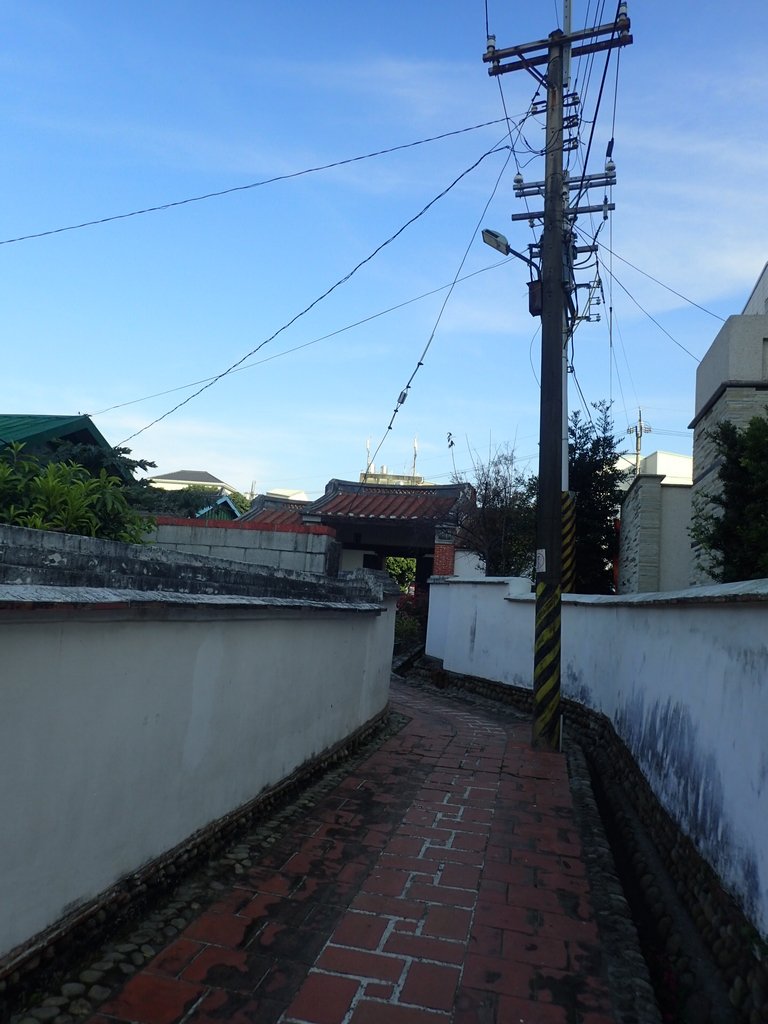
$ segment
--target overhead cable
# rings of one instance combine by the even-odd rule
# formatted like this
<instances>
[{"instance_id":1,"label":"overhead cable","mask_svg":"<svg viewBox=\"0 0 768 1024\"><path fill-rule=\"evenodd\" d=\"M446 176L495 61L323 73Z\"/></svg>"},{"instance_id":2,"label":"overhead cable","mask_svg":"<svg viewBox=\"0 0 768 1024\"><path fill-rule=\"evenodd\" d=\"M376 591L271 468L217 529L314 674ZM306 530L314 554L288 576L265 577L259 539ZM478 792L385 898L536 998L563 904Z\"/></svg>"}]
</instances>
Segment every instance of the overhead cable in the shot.
<instances>
[{"instance_id":1,"label":"overhead cable","mask_svg":"<svg viewBox=\"0 0 768 1024\"><path fill-rule=\"evenodd\" d=\"M490 154L508 149L508 146L494 146L479 157L472 165L462 172L445 188L388 238L373 250L369 255L359 262L345 275L339 279L278 329L226 369L206 383L191 395L120 442L119 445L123 445L163 420L194 399L233 371L286 330L343 284L350 280L359 270L402 234L409 227L423 216L426 212L449 192L465 177L480 165Z\"/></svg>"},{"instance_id":2,"label":"overhead cable","mask_svg":"<svg viewBox=\"0 0 768 1024\"><path fill-rule=\"evenodd\" d=\"M682 344L675 339L638 301L616 276L615 274L608 270L609 275L633 302L658 328L663 333L679 348L687 354L698 363L702 360L698 357Z\"/></svg>"},{"instance_id":3,"label":"overhead cable","mask_svg":"<svg viewBox=\"0 0 768 1024\"><path fill-rule=\"evenodd\" d=\"M413 381L419 370L424 365L424 360L434 338L447 304L459 279L460 274L487 211L497 191L501 180L514 152L511 148L475 227L458 266L454 279L442 304L425 347L408 381L399 396L388 425L377 447L366 466L365 479L367 479L370 465L374 464L377 456L393 426L396 417L407 397Z\"/></svg>"},{"instance_id":4,"label":"overhead cable","mask_svg":"<svg viewBox=\"0 0 768 1024\"><path fill-rule=\"evenodd\" d=\"M496 269L511 261L509 257L463 276L456 281L445 284L365 317L319 337L276 353L254 362L239 366L231 372L242 372L299 351L334 337L445 290L453 287L455 283L461 283L487 271ZM211 382L216 379L215 375L210 377L201 379L138 398L114 404L89 415L93 417L103 415L115 410Z\"/></svg>"},{"instance_id":5,"label":"overhead cable","mask_svg":"<svg viewBox=\"0 0 768 1024\"><path fill-rule=\"evenodd\" d=\"M604 243L601 243L602 247L606 249L610 254L628 266L692 306L720 321L725 322L724 318L689 298L657 278L633 264L625 258L616 253Z\"/></svg>"},{"instance_id":6,"label":"overhead cable","mask_svg":"<svg viewBox=\"0 0 768 1024\"><path fill-rule=\"evenodd\" d=\"M57 228L0 240L0 246L45 237L149 214L253 189L275 183L343 166L411 148L501 123L504 119L499 118L490 121L412 142L391 147L365 154L276 176L250 183L124 213L107 216Z\"/></svg>"}]
</instances>

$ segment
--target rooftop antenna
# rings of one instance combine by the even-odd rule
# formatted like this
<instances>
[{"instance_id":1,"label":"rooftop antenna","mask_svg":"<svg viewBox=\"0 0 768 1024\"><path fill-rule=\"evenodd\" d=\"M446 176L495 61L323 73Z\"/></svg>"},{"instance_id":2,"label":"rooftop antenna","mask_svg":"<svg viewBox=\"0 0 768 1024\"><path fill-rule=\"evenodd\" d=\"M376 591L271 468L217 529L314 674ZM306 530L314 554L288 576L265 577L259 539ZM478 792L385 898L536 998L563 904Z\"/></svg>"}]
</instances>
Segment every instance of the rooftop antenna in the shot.
<instances>
[{"instance_id":1,"label":"rooftop antenna","mask_svg":"<svg viewBox=\"0 0 768 1024\"><path fill-rule=\"evenodd\" d=\"M416 467L418 448L418 444L417 437L414 437L413 446L413 456L412 471L411 475L415 478L416 474Z\"/></svg>"}]
</instances>

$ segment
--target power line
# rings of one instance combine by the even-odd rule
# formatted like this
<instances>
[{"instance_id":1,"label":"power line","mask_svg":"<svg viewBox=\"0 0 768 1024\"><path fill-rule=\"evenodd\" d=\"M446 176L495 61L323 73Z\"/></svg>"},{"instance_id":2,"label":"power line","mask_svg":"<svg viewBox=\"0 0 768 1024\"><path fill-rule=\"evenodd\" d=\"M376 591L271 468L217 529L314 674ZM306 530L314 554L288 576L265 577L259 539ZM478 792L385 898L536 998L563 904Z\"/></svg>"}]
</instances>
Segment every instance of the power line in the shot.
<instances>
[{"instance_id":1,"label":"power line","mask_svg":"<svg viewBox=\"0 0 768 1024\"><path fill-rule=\"evenodd\" d=\"M252 363L248 363L233 369L233 373L248 370L309 347L363 325L383 316L452 287L457 283L462 283L478 275L503 266L511 261L511 256L461 277L454 282L448 283L379 311L324 335L301 344L274 354ZM89 415L94 417L106 414L115 410L204 384L216 380L215 375L128 401L117 403Z\"/></svg>"},{"instance_id":2,"label":"power line","mask_svg":"<svg viewBox=\"0 0 768 1024\"><path fill-rule=\"evenodd\" d=\"M679 348L687 354L698 363L702 360L698 357L678 341L648 312L611 271L608 272L617 285L622 289L633 302L648 318L652 322Z\"/></svg>"},{"instance_id":3,"label":"power line","mask_svg":"<svg viewBox=\"0 0 768 1024\"><path fill-rule=\"evenodd\" d=\"M625 418L629 423L629 416L621 378L619 372L618 361L616 355L615 348L611 347L611 356L616 369L616 376L621 396L622 404L624 411ZM626 353L624 351L625 359L626 361ZM623 340L622 343L622 349L624 352L623 346Z\"/></svg>"},{"instance_id":4,"label":"power line","mask_svg":"<svg viewBox=\"0 0 768 1024\"><path fill-rule=\"evenodd\" d=\"M724 323L725 319L707 308L702 306L684 295L647 272L636 266L626 259L615 252L604 243L600 244L613 256L647 278L691 305Z\"/></svg>"},{"instance_id":5,"label":"power line","mask_svg":"<svg viewBox=\"0 0 768 1024\"><path fill-rule=\"evenodd\" d=\"M643 313L676 345L698 362L702 361L680 343L648 312L619 280L610 268L603 264L609 276L628 296ZM684 300L700 310L713 316L722 321L722 318L689 299L649 274L641 270L622 257L617 254L608 246L600 242L601 247L618 259ZM577 226L576 230L586 240L589 236Z\"/></svg>"},{"instance_id":6,"label":"power line","mask_svg":"<svg viewBox=\"0 0 768 1024\"><path fill-rule=\"evenodd\" d=\"M382 250L396 239L410 226L418 220L436 203L441 199L490 155L509 148L494 146L454 179L450 184L431 200L416 214L407 221L393 234L373 250L369 255L359 262L345 275L339 279L302 310L228 368L206 383L194 393L148 424L118 443L122 445L133 439L163 420L191 401L237 368L248 359L286 330L343 284L350 280L362 267L373 259Z\"/></svg>"},{"instance_id":7,"label":"power line","mask_svg":"<svg viewBox=\"0 0 768 1024\"><path fill-rule=\"evenodd\" d=\"M591 414L589 410L589 405L587 402L574 370L572 374L574 382L580 396L583 408L586 413L592 427L593 432L597 435L597 431Z\"/></svg>"},{"instance_id":8,"label":"power line","mask_svg":"<svg viewBox=\"0 0 768 1024\"><path fill-rule=\"evenodd\" d=\"M395 419L407 396L418 370L423 366L424 360L434 338L447 304L450 299L460 274L484 217L497 191L498 187L514 151L511 148L475 227L462 257L451 285L440 309L426 345L405 387L400 393L388 425L366 468L365 478L367 479L370 464L375 463L376 458L394 424Z\"/></svg>"},{"instance_id":9,"label":"power line","mask_svg":"<svg viewBox=\"0 0 768 1024\"><path fill-rule=\"evenodd\" d=\"M614 312L614 318L624 360L628 372L629 380L635 400L635 406L640 407L641 403L638 394L627 353L626 347L624 343L621 327L616 318ZM616 369L619 386L622 391L622 399L624 399L623 391L619 374L618 362L616 359ZM629 423L629 417L625 402L624 401L625 416Z\"/></svg>"},{"instance_id":10,"label":"power line","mask_svg":"<svg viewBox=\"0 0 768 1024\"><path fill-rule=\"evenodd\" d=\"M537 386L539 389L541 386L540 381L536 371L532 356L532 351L534 343L541 331L541 324L539 323L532 336L529 346L529 360L531 367L533 376Z\"/></svg>"},{"instance_id":11,"label":"power line","mask_svg":"<svg viewBox=\"0 0 768 1024\"><path fill-rule=\"evenodd\" d=\"M278 182L288 180L370 159L376 157L400 151L501 123L504 119L499 118L479 124L411 142L305 169L280 175L250 183L124 213L107 216L75 224L1 240L0 245L6 245L18 242L41 238L149 214L253 189Z\"/></svg>"}]
</instances>

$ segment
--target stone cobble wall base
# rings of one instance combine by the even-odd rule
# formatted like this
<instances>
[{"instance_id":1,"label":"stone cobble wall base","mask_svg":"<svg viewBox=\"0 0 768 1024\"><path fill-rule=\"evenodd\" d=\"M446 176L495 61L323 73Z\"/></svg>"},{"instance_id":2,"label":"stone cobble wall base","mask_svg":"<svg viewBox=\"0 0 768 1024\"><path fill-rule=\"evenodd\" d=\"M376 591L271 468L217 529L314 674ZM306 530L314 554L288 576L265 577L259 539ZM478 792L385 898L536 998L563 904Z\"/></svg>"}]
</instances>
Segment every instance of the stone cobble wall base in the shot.
<instances>
[{"instance_id":1,"label":"stone cobble wall base","mask_svg":"<svg viewBox=\"0 0 768 1024\"><path fill-rule=\"evenodd\" d=\"M178 885L182 878L210 860L228 845L237 834L271 813L335 764L347 759L385 728L389 715L388 707L359 729L315 758L306 762L285 779L236 810L211 823L168 852L129 875L41 933L0 959L0 1020L5 1021L18 1003L31 991L46 987L53 976L66 975L67 968L130 921L135 919L164 893ZM144 959L150 959L156 953L152 949Z\"/></svg>"},{"instance_id":2,"label":"stone cobble wall base","mask_svg":"<svg viewBox=\"0 0 768 1024\"><path fill-rule=\"evenodd\" d=\"M610 809L621 841L630 856L633 876L637 881L650 916L656 922L666 962L676 974L682 1002L693 999L691 1016L679 1018L702 1024L727 1024L729 1018L747 1024L768 1023L768 947L723 887L718 878L660 804L608 718L583 705L563 699L564 747L572 738L581 746L602 789L609 793ZM533 708L532 691L510 685L446 672L436 659L426 659L433 684L442 689L454 687L489 697L531 714ZM730 1006L718 1006L715 988L702 992L700 986L707 964L697 963L697 939L724 981ZM695 927L696 938L686 931L684 921L672 914L666 898L673 891ZM659 870L666 874L673 887L666 892ZM633 817L641 824L644 841L639 840Z\"/></svg>"}]
</instances>

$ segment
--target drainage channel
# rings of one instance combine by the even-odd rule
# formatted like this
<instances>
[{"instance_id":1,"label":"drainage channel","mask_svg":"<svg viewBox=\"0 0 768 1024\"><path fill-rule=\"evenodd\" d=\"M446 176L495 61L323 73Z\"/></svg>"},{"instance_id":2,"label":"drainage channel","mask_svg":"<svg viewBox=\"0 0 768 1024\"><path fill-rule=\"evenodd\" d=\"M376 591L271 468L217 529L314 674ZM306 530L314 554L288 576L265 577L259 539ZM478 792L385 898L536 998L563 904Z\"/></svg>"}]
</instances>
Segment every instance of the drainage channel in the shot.
<instances>
[{"instance_id":1,"label":"drainage channel","mask_svg":"<svg viewBox=\"0 0 768 1024\"><path fill-rule=\"evenodd\" d=\"M633 810L631 802L618 784L606 779L592 762L588 767L592 790L606 839L610 847L617 877L633 922L663 1024L735 1024L742 1019L730 1002L727 984L683 904L649 834Z\"/></svg>"}]
</instances>

